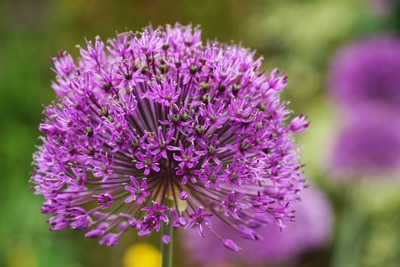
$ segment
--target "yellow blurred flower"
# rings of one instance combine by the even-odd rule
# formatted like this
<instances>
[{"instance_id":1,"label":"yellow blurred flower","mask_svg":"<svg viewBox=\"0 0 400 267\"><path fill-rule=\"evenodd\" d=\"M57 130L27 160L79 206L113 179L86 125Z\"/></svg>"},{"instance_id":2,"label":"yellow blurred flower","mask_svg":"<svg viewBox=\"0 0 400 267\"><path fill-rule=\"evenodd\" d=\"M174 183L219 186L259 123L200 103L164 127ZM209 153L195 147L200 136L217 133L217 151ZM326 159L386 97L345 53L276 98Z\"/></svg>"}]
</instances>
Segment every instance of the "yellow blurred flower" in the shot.
<instances>
[{"instance_id":1,"label":"yellow blurred flower","mask_svg":"<svg viewBox=\"0 0 400 267\"><path fill-rule=\"evenodd\" d=\"M9 267L38 267L37 260L35 253L29 243L27 242L26 244L20 243L16 244L11 248L7 251L7 262L6 266Z\"/></svg>"},{"instance_id":2,"label":"yellow blurred flower","mask_svg":"<svg viewBox=\"0 0 400 267\"><path fill-rule=\"evenodd\" d=\"M127 249L124 255L123 262L123 267L161 267L161 255L160 251L150 244L146 243L138 243L133 245Z\"/></svg>"}]
</instances>

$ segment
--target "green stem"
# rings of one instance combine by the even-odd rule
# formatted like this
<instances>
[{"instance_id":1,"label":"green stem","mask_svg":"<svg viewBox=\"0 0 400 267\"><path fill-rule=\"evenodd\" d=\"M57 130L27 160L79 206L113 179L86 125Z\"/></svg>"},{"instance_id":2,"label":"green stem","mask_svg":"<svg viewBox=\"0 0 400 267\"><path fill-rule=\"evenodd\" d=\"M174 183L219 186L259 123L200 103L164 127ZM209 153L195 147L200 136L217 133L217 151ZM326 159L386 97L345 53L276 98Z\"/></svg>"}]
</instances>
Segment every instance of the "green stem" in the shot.
<instances>
[{"instance_id":1,"label":"green stem","mask_svg":"<svg viewBox=\"0 0 400 267\"><path fill-rule=\"evenodd\" d=\"M170 237L171 238L169 243L167 244L165 244L161 238L161 242L162 262L162 267L172 267L172 256L173 240L171 223L170 221L167 226L166 224L165 227L163 227L162 235L169 235Z\"/></svg>"},{"instance_id":2,"label":"green stem","mask_svg":"<svg viewBox=\"0 0 400 267\"><path fill-rule=\"evenodd\" d=\"M334 245L334 249L332 257L331 267L340 267L344 266L349 267L355 267L360 265L360 254L366 227L366 218L364 213L358 210L354 203L355 193L356 188L348 188L345 194L345 203L339 218L335 244Z\"/></svg>"}]
</instances>

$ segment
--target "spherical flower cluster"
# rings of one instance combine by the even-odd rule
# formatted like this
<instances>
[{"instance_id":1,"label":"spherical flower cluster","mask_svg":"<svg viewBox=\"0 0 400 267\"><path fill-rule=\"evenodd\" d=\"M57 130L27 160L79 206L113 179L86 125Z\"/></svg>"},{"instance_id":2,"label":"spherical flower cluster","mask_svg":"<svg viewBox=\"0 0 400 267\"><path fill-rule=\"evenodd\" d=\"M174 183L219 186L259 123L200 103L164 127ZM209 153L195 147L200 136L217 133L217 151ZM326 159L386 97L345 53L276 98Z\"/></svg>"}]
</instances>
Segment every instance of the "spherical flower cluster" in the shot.
<instances>
[{"instance_id":1,"label":"spherical flower cluster","mask_svg":"<svg viewBox=\"0 0 400 267\"><path fill-rule=\"evenodd\" d=\"M377 16L382 17L389 17L395 14L398 4L395 0L369 0L369 8L371 12L372 13Z\"/></svg>"},{"instance_id":2,"label":"spherical flower cluster","mask_svg":"<svg viewBox=\"0 0 400 267\"><path fill-rule=\"evenodd\" d=\"M374 105L390 106L399 109L400 105L400 89L399 91L400 77L400 41L397 37L391 36L373 36L354 43L341 49L335 57L333 61L329 81L330 92L338 103L348 109L354 109L360 106L370 105Z\"/></svg>"},{"instance_id":3,"label":"spherical flower cluster","mask_svg":"<svg viewBox=\"0 0 400 267\"><path fill-rule=\"evenodd\" d=\"M239 266L252 266L258 264L261 266L269 266L269 264L293 260L298 257L303 253L318 249L327 244L332 234L333 226L333 214L331 205L325 195L315 187L311 187L305 190L301 197L302 201L298 205L296 213L296 222L292 223L286 228L282 230L275 227L266 227L261 229L260 233L265 238L257 243L253 241L240 238L239 234L226 227L223 222L217 220L213 221L213 229L237 239L237 244L243 248L237 253L233 253L229 250L218 248L213 245L218 241L214 235L208 235L204 238L195 238L196 232L192 230L182 232L182 237L183 247L188 253L188 261L196 266L223 266L222 263L234 266L240 262Z\"/></svg>"},{"instance_id":4,"label":"spherical flower cluster","mask_svg":"<svg viewBox=\"0 0 400 267\"><path fill-rule=\"evenodd\" d=\"M119 34L105 43L98 38L93 42L87 41L87 48L80 48L81 58L76 61L65 51L53 59L56 78L52 86L58 97L58 101L47 107L44 112L46 118L40 126L42 144L34 155L34 170L30 178L37 193L44 196L43 213L51 215L49 222L51 231L69 228L86 231L85 237L100 238L100 244L116 245L122 233L131 228L136 229L139 236L146 236L165 227L182 228L197 228L199 234L204 236L204 227L211 228L210 217L216 217L251 239L260 238L253 229L272 221L282 227L285 220L293 220L294 204L304 186L298 151L291 133L302 133L308 126L305 116L301 115L288 122L291 112L280 99L280 93L287 83L286 76L274 69L266 78L261 70L261 59L254 59L254 53L238 45L220 43L213 41L202 43L200 29L177 24L155 29L148 27L137 33L127 32ZM227 237L223 237L214 232L226 247L233 250L240 249ZM163 242L169 243L169 236L163 236Z\"/></svg>"},{"instance_id":5,"label":"spherical flower cluster","mask_svg":"<svg viewBox=\"0 0 400 267\"><path fill-rule=\"evenodd\" d=\"M377 113L370 109L359 109L359 115L349 116L340 130L334 142L331 161L333 169L338 178L359 177L381 174L389 176L400 169L400 118L393 118L392 109L386 110L380 109ZM360 116L368 117L368 120L361 120Z\"/></svg>"},{"instance_id":6,"label":"spherical flower cluster","mask_svg":"<svg viewBox=\"0 0 400 267\"><path fill-rule=\"evenodd\" d=\"M400 150L399 118L400 104L400 39L393 36L372 36L364 39L341 49L333 61L329 82L330 93L346 117L342 118L342 126L332 152L332 169L340 176L352 175L354 177L360 177L373 174L389 174L399 170Z\"/></svg>"}]
</instances>

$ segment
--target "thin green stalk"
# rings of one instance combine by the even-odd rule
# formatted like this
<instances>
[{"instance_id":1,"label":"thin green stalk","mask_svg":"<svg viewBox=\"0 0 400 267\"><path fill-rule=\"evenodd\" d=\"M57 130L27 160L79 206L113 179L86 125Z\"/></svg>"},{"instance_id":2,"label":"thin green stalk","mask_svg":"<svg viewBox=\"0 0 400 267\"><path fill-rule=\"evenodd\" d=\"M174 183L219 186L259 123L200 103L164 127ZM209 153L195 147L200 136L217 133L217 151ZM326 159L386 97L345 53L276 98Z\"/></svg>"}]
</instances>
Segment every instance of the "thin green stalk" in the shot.
<instances>
[{"instance_id":1,"label":"thin green stalk","mask_svg":"<svg viewBox=\"0 0 400 267\"><path fill-rule=\"evenodd\" d=\"M334 245L334 249L332 257L331 267L340 267L344 266L349 267L354 267L359 266L361 249L364 237L366 224L366 218L364 213L359 211L354 204L355 188L347 188L345 195L345 203L339 218L335 244Z\"/></svg>"},{"instance_id":2,"label":"thin green stalk","mask_svg":"<svg viewBox=\"0 0 400 267\"><path fill-rule=\"evenodd\" d=\"M170 237L171 238L169 243L167 244L164 243L162 239L161 240L162 263L162 267L172 267L172 256L173 240L171 223L170 221L167 226L166 224L165 227L163 227L162 235L169 235Z\"/></svg>"}]
</instances>

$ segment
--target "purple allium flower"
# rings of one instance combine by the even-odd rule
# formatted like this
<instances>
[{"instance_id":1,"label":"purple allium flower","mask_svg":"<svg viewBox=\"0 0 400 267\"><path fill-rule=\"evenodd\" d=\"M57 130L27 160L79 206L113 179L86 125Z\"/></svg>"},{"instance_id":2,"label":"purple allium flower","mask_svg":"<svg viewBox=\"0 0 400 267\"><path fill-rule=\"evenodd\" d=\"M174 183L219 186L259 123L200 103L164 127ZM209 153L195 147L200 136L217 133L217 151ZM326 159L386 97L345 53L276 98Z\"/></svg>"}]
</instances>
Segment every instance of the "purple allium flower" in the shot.
<instances>
[{"instance_id":1,"label":"purple allium flower","mask_svg":"<svg viewBox=\"0 0 400 267\"><path fill-rule=\"evenodd\" d=\"M400 170L400 118L394 118L399 111L391 109L374 108L373 106L369 106L362 109L358 109L359 113L350 116L341 129L333 145L331 163L333 172L340 177L353 176L359 177L367 175L385 174L388 175Z\"/></svg>"},{"instance_id":2,"label":"purple allium flower","mask_svg":"<svg viewBox=\"0 0 400 267\"><path fill-rule=\"evenodd\" d=\"M390 16L394 14L396 9L396 0L369 0L369 8L372 13L378 16L384 17L386 16Z\"/></svg>"},{"instance_id":3,"label":"purple allium flower","mask_svg":"<svg viewBox=\"0 0 400 267\"><path fill-rule=\"evenodd\" d=\"M254 59L254 53L238 45L211 42L202 43L200 29L178 25L155 29L149 27L138 33L122 33L104 43L97 37L94 42L87 41L87 48L80 48L81 58L76 61L67 53L60 53L54 60L56 78L52 86L59 99L44 110L45 119L39 128L44 135L41 139L43 143L34 155L34 170L31 179L37 193L45 197L42 212L52 216L49 221L51 230L60 230L68 227L87 231L85 237L100 238L102 244L115 245L123 232L130 228L136 229L139 236L146 236L170 224L175 228L196 228L201 236L206 228L212 228L210 218L219 218L251 239L256 235L247 233L252 226L272 221L281 226L285 220L294 220L293 205L304 185L298 151L291 134L302 132L308 125L303 115L290 121L291 112L280 99L280 92L287 84L286 75L275 70L266 78L260 68L262 59ZM233 251L239 248L227 237L220 237L221 242ZM164 242L169 242L169 237L163 236Z\"/></svg>"},{"instance_id":4,"label":"purple allium flower","mask_svg":"<svg viewBox=\"0 0 400 267\"><path fill-rule=\"evenodd\" d=\"M272 224L259 229L260 238L264 239L257 241L243 239L240 234L227 227L222 221L215 218L212 219L213 230L230 237L236 241L236 246L243 248L237 253L214 246L218 239L212 235L207 235L203 238L195 238L197 232L192 230L181 232L182 236L183 247L188 253L188 258L191 263L195 263L199 266L217 266L217 263L241 263L245 266L256 264L276 263L282 261L292 259L304 252L319 248L327 244L332 234L332 209L330 203L323 193L314 187L310 187L301 195L302 200L298 205L296 213L296 222L292 223L286 228L282 230ZM253 229L248 229L249 234Z\"/></svg>"},{"instance_id":5,"label":"purple allium flower","mask_svg":"<svg viewBox=\"0 0 400 267\"><path fill-rule=\"evenodd\" d=\"M361 105L368 105L372 104L376 105L389 106L399 109L400 105L400 39L393 36L373 36L357 42L340 50L333 61L329 82L329 86L330 92L339 104L351 110L357 109Z\"/></svg>"}]
</instances>

